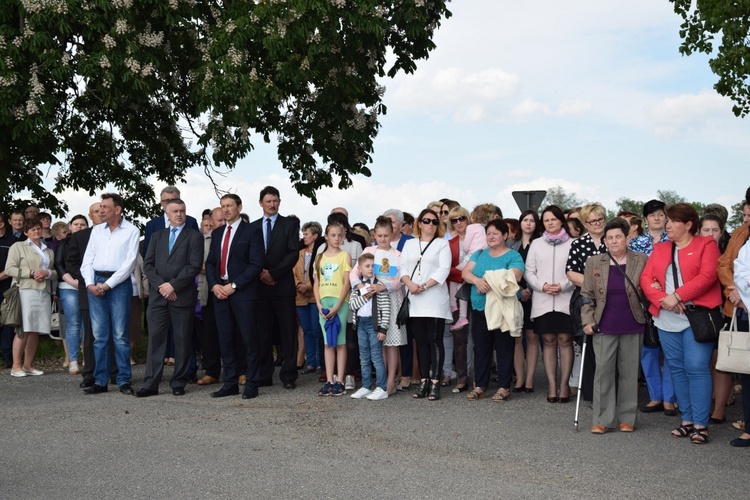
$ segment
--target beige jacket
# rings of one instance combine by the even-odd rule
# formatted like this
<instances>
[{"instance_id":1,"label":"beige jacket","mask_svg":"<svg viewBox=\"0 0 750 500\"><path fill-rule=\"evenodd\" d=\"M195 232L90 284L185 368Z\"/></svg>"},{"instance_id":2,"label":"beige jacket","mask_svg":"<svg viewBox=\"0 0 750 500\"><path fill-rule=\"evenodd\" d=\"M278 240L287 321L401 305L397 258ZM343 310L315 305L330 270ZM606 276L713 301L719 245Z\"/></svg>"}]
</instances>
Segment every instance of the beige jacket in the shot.
<instances>
[{"instance_id":1,"label":"beige jacket","mask_svg":"<svg viewBox=\"0 0 750 500\"><path fill-rule=\"evenodd\" d=\"M590 298L591 302L583 304L581 310L582 325L593 324L598 324L601 320L606 303L609 272L620 272L612 268L609 255L605 253L589 257L585 263L584 280L581 290L581 295ZM626 279L626 291L631 311L634 317L638 323L645 324L646 319L640 303L640 278L648 258L645 254L627 250L626 274L638 289L636 293Z\"/></svg>"},{"instance_id":2,"label":"beige jacket","mask_svg":"<svg viewBox=\"0 0 750 500\"><path fill-rule=\"evenodd\" d=\"M518 283L513 269L499 269L485 272L484 278L492 290L486 295L485 314L488 330L494 330L509 331L512 337L520 337L523 326L523 309L516 295L519 289Z\"/></svg>"},{"instance_id":3,"label":"beige jacket","mask_svg":"<svg viewBox=\"0 0 750 500\"><path fill-rule=\"evenodd\" d=\"M42 270L42 260L38 253L30 247L27 241L14 243L10 248L6 262L5 273L9 276L13 278L13 282L18 282L20 288L21 289L28 289L45 290L51 294L51 283L57 281L58 277L54 267L54 252L47 247L44 251L49 259L49 266L46 268L50 273L49 277L42 282L38 282L29 276L31 271ZM22 278L18 281L19 271Z\"/></svg>"}]
</instances>

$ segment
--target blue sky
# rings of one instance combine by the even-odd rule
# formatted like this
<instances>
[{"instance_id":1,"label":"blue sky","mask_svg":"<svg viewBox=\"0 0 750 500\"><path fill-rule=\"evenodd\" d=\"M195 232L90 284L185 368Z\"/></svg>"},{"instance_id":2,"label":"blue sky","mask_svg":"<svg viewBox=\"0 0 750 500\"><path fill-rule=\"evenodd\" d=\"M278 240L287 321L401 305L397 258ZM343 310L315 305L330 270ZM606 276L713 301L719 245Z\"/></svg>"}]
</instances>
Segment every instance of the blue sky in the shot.
<instances>
[{"instance_id":1,"label":"blue sky","mask_svg":"<svg viewBox=\"0 0 750 500\"><path fill-rule=\"evenodd\" d=\"M750 183L747 166L750 155L750 122L733 116L730 101L715 93L706 55L680 56L679 19L668 0L586 0L558 1L462 0L448 4L454 16L443 23L435 38L436 48L428 61L421 61L415 74L384 81L388 111L375 144L371 178L357 177L351 190L323 189L318 207L296 195L277 159L274 144L255 143L257 148L220 182L220 186L242 196L246 212L258 217L257 193L266 184L276 185L282 192L281 213L298 215L302 220L323 220L333 206L347 206L351 220L372 224L376 215L393 206L415 214L431 200L449 196L470 208L482 201L498 204L509 217L519 213L510 193L514 190L545 189L559 185L581 198L615 208L615 200L622 196L644 200L655 197L657 190L673 190L693 201L736 204ZM201 170L190 171L187 185L181 186L190 213L199 216L201 209L219 204ZM73 213L86 211L89 201L85 194L64 193Z\"/></svg>"}]
</instances>

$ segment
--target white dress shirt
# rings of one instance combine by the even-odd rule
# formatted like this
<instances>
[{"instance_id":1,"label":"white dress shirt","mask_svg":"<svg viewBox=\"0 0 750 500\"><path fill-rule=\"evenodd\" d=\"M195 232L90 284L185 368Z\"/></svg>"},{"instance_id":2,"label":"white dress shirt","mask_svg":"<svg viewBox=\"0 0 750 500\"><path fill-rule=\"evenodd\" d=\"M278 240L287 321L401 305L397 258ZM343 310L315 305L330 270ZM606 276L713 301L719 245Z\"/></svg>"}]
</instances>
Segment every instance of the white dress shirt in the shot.
<instances>
[{"instance_id":1,"label":"white dress shirt","mask_svg":"<svg viewBox=\"0 0 750 500\"><path fill-rule=\"evenodd\" d=\"M112 288L129 279L135 266L140 237L140 231L123 217L120 224L114 231L110 231L109 226L105 223L94 226L84 255L81 267L81 274L87 286L95 284L95 271L110 272L115 273L104 282Z\"/></svg>"}]
</instances>

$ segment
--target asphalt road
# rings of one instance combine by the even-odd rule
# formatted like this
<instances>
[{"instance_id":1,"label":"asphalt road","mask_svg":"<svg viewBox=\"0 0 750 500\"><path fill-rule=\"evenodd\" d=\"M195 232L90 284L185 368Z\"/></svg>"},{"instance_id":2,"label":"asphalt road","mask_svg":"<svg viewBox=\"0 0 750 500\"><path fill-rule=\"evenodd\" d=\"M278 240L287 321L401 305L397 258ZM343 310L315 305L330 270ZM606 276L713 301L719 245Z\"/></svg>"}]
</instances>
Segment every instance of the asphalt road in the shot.
<instances>
[{"instance_id":1,"label":"asphalt road","mask_svg":"<svg viewBox=\"0 0 750 500\"><path fill-rule=\"evenodd\" d=\"M711 443L701 446L668 435L680 418L639 414L635 433L590 434L591 408L583 404L579 433L573 427L575 404L547 404L539 365L536 393L519 395L502 404L487 399L473 402L444 390L441 401L414 400L405 392L380 402L316 396L320 385L315 375L301 376L297 390L284 390L279 384L262 390L258 399L244 401L238 396L215 401L208 394L217 387L188 386L186 396L174 397L164 381L160 395L140 400L114 391L97 396L85 396L78 387L80 379L59 370L40 377L13 378L4 370L0 379L0 498L14 499L85 498L349 498L682 498L740 499L748 497L747 467L750 462L750 450L730 448L728 441L739 434L728 423L710 428ZM728 422L742 417L739 402L727 410ZM143 366L134 367L134 388L143 377Z\"/></svg>"}]
</instances>

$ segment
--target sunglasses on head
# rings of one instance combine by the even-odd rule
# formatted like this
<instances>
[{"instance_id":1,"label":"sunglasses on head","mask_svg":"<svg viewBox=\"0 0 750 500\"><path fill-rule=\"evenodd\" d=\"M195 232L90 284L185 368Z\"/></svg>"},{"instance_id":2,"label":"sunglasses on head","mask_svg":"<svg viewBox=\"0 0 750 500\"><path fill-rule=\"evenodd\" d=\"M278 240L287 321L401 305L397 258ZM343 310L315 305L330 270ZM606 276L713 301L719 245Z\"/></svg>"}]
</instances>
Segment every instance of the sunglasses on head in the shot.
<instances>
[{"instance_id":1,"label":"sunglasses on head","mask_svg":"<svg viewBox=\"0 0 750 500\"><path fill-rule=\"evenodd\" d=\"M439 221L436 219L426 218L422 218L421 221L424 224L431 224L437 226L439 225Z\"/></svg>"},{"instance_id":2,"label":"sunglasses on head","mask_svg":"<svg viewBox=\"0 0 750 500\"><path fill-rule=\"evenodd\" d=\"M451 223L454 224L461 222L463 222L467 220L467 217L465 216L460 216L450 219Z\"/></svg>"}]
</instances>

